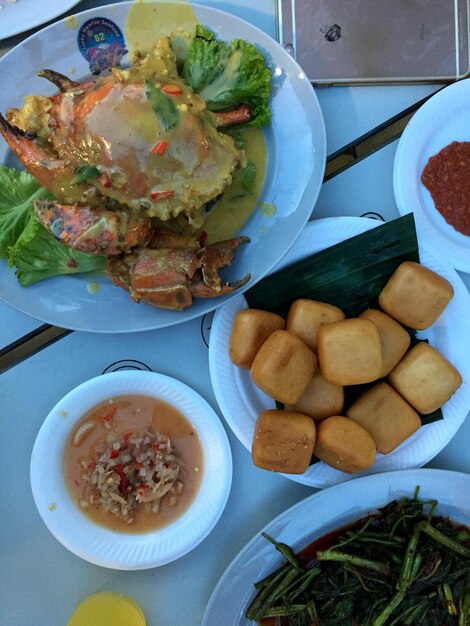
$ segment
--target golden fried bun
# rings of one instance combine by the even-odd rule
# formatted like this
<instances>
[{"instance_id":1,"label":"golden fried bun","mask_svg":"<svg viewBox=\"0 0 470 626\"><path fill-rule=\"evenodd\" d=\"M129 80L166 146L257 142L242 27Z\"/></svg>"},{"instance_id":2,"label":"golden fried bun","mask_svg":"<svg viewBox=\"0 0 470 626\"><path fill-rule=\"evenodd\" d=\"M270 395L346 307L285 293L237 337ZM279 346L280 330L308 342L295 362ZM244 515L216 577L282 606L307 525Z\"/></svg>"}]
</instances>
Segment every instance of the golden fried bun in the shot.
<instances>
[{"instance_id":1,"label":"golden fried bun","mask_svg":"<svg viewBox=\"0 0 470 626\"><path fill-rule=\"evenodd\" d=\"M316 428L312 419L298 412L272 409L264 411L257 419L252 447L252 456L254 464L261 468L277 472L299 474L306 471L310 463L315 441Z\"/></svg>"},{"instance_id":2,"label":"golden fried bun","mask_svg":"<svg viewBox=\"0 0 470 626\"><path fill-rule=\"evenodd\" d=\"M345 318L345 314L338 308L332 305L308 299L298 299L293 302L289 310L286 325L286 329L300 337L308 347L309 346L315 353L317 349L317 336L320 326L326 324L339 321Z\"/></svg>"},{"instance_id":3,"label":"golden fried bun","mask_svg":"<svg viewBox=\"0 0 470 626\"><path fill-rule=\"evenodd\" d=\"M449 399L462 383L462 377L456 368L442 355L434 348L425 342L421 342L410 350L389 375L388 379L390 383L396 390L401 395L420 413L425 414L431 413L443 405Z\"/></svg>"},{"instance_id":4,"label":"golden fried bun","mask_svg":"<svg viewBox=\"0 0 470 626\"><path fill-rule=\"evenodd\" d=\"M366 309L359 317L364 319L368 319L375 324L379 333L381 345L382 365L379 378L383 378L391 371L404 355L410 346L410 336L404 327L402 326L391 317L381 311L373 309Z\"/></svg>"},{"instance_id":5,"label":"golden fried bun","mask_svg":"<svg viewBox=\"0 0 470 626\"><path fill-rule=\"evenodd\" d=\"M310 417L316 421L320 421L331 416L341 414L344 404L344 387L329 383L323 376L318 366L314 376L297 402L293 405L286 405L286 409L298 411Z\"/></svg>"},{"instance_id":6,"label":"golden fried bun","mask_svg":"<svg viewBox=\"0 0 470 626\"><path fill-rule=\"evenodd\" d=\"M341 386L352 385L370 382L379 378L382 366L381 346L379 333L375 324L368 319L353 318L321 326L318 332L318 354L319 364L323 375L328 382Z\"/></svg>"},{"instance_id":7,"label":"golden fried bun","mask_svg":"<svg viewBox=\"0 0 470 626\"><path fill-rule=\"evenodd\" d=\"M285 325L284 319L280 316L274 313L255 309L247 309L239 311L235 317L230 335L229 354L231 361L236 365L243 368L250 368L259 349L264 342L275 330L284 329Z\"/></svg>"},{"instance_id":8,"label":"golden fried bun","mask_svg":"<svg viewBox=\"0 0 470 626\"><path fill-rule=\"evenodd\" d=\"M370 467L374 462L376 455L376 449L374 441L370 434L360 425L352 419L342 416L332 416L317 424L317 435L313 454L334 468L349 473L354 473L362 471Z\"/></svg>"},{"instance_id":9,"label":"golden fried bun","mask_svg":"<svg viewBox=\"0 0 470 626\"><path fill-rule=\"evenodd\" d=\"M453 297L454 291L452 285L443 277L424 266L414 262L407 261L400 264L388 281L379 296L379 306L392 317L406 326L419 330L426 329L437 320Z\"/></svg>"},{"instance_id":10,"label":"golden fried bun","mask_svg":"<svg viewBox=\"0 0 470 626\"><path fill-rule=\"evenodd\" d=\"M383 454L388 454L414 433L422 425L418 414L391 386L384 382L379 382L362 394L347 410L346 415L367 430L374 440L377 450Z\"/></svg>"},{"instance_id":11,"label":"golden fried bun","mask_svg":"<svg viewBox=\"0 0 470 626\"><path fill-rule=\"evenodd\" d=\"M281 402L289 404L295 404L314 375L317 363L317 359L314 353L295 335L285 330L277 330L264 342L256 355L251 368L251 375L253 382L269 396Z\"/></svg>"}]
</instances>

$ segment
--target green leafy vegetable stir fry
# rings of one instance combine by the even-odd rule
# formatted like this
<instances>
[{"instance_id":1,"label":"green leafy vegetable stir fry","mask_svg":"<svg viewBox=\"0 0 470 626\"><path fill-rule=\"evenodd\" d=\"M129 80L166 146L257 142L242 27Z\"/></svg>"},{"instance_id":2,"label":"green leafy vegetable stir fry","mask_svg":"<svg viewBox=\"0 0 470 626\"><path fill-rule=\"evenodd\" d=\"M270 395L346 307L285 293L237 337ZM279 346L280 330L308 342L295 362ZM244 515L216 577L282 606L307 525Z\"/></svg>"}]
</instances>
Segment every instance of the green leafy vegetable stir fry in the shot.
<instances>
[{"instance_id":1,"label":"green leafy vegetable stir fry","mask_svg":"<svg viewBox=\"0 0 470 626\"><path fill-rule=\"evenodd\" d=\"M276 626L382 626L414 626L468 626L470 622L470 529L433 515L438 501L419 501L417 489L413 498L394 501L379 510L378 514L363 519L349 528L327 536L297 555L289 546L279 543L264 533L265 538L272 542L288 561L277 570L254 585L258 593L246 612L246 617L263 625Z\"/></svg>"}]
</instances>

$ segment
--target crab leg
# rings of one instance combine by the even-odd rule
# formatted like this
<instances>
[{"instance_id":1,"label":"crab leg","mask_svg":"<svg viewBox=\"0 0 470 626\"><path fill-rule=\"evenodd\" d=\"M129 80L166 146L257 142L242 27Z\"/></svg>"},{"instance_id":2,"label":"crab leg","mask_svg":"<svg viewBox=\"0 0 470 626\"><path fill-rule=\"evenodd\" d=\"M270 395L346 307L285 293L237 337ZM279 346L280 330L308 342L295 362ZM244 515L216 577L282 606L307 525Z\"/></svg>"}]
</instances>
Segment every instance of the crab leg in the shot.
<instances>
[{"instance_id":1,"label":"crab leg","mask_svg":"<svg viewBox=\"0 0 470 626\"><path fill-rule=\"evenodd\" d=\"M75 89L80 86L78 83L70 79L66 76L60 73L50 69L43 69L37 72L38 76L46 79L53 83L62 92L64 92Z\"/></svg>"},{"instance_id":2,"label":"crab leg","mask_svg":"<svg viewBox=\"0 0 470 626\"><path fill-rule=\"evenodd\" d=\"M138 294L140 299L155 306L168 309L181 310L192 304L191 294L187 287L187 282L194 274L198 265L198 260L194 251L187 249L168 249L162 248L157 250L149 250L144 253L133 267L131 285L131 294Z\"/></svg>"},{"instance_id":3,"label":"crab leg","mask_svg":"<svg viewBox=\"0 0 470 626\"><path fill-rule=\"evenodd\" d=\"M217 269L224 267L230 263L239 245L248 241L247 237L239 237L230 241L220 242L198 251L191 247L180 247L184 239L175 234L170 234L169 239L174 240L175 247L143 248L136 248L130 254L108 258L108 273L115 284L129 291L131 298L137 302L142 301L157 307L172 310L182 310L192 304L193 297L216 297L229 293L245 284L250 278L250 274L240 280L223 284L217 274ZM160 231L160 235L163 240L165 236ZM205 282L204 272L209 283Z\"/></svg>"},{"instance_id":4,"label":"crab leg","mask_svg":"<svg viewBox=\"0 0 470 626\"><path fill-rule=\"evenodd\" d=\"M224 127L248 122L252 119L252 115L251 108L247 105L242 105L237 108L230 111L224 112L215 112L216 119L216 123L217 127Z\"/></svg>"},{"instance_id":5,"label":"crab leg","mask_svg":"<svg viewBox=\"0 0 470 626\"><path fill-rule=\"evenodd\" d=\"M75 169L65 164L63 160L51 154L40 139L34 134L26 132L12 125L0 113L0 131L9 146L18 157L25 167L39 182L43 186L54 195L64 197L65 191L69 202L78 202L84 200L83 192L89 187L81 185L70 186L70 182L75 175Z\"/></svg>"},{"instance_id":6,"label":"crab leg","mask_svg":"<svg viewBox=\"0 0 470 626\"><path fill-rule=\"evenodd\" d=\"M181 248L162 248L154 249L140 248L132 253L123 257L108 259L108 272L115 284L129 291L131 297L135 302L143 301L156 307L173 310L182 310L192 304L192 296L187 285L199 266L199 260L194 250Z\"/></svg>"},{"instance_id":7,"label":"crab leg","mask_svg":"<svg viewBox=\"0 0 470 626\"><path fill-rule=\"evenodd\" d=\"M152 234L149 219L141 213L132 213L128 211L115 211L100 209L93 210L88 207L76 204L72 205L62 205L52 201L44 200L37 200L33 203L36 217L58 240L71 248L92 254L108 256L117 255L138 245L145 245Z\"/></svg>"}]
</instances>

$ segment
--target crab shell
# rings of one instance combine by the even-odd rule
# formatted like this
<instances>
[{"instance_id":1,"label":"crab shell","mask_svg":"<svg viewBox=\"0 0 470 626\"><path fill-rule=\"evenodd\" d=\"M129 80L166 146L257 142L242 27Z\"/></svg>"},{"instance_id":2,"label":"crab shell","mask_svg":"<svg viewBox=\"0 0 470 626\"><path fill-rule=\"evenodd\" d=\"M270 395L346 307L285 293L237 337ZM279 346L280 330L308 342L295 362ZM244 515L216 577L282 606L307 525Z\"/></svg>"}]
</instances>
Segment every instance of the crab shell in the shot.
<instances>
[{"instance_id":1,"label":"crab shell","mask_svg":"<svg viewBox=\"0 0 470 626\"><path fill-rule=\"evenodd\" d=\"M51 97L27 96L23 108L8 110L7 120L0 121L0 131L28 170L53 194L59 203L85 205L91 208L103 206L107 198L132 209L144 209L147 215L166 221L183 214L194 228L201 227L204 217L204 205L219 195L231 181L233 172L244 160L244 153L238 149L230 136L217 130L217 126L231 124L249 119L250 112L247 106L217 116L207 110L205 102L180 80L176 68L176 59L167 37L160 40L150 54L128 70L114 69L111 76L80 84L50 70L43 70L40 75L53 81L59 88L60 92ZM94 168L99 176L74 184L75 173L86 165Z\"/></svg>"}]
</instances>

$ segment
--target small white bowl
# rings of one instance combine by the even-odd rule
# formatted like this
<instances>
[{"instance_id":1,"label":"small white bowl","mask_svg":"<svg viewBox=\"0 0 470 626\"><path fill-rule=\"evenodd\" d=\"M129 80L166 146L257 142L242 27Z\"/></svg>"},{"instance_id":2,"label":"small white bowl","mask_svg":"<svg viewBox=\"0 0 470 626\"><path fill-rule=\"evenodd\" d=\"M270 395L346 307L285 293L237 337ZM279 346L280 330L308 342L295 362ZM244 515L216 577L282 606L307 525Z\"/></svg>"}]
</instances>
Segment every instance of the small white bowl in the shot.
<instances>
[{"instance_id":1,"label":"small white bowl","mask_svg":"<svg viewBox=\"0 0 470 626\"><path fill-rule=\"evenodd\" d=\"M50 531L65 547L78 556L96 565L121 570L141 570L163 565L179 558L195 548L210 533L224 510L230 490L232 477L232 456L227 436L218 416L206 401L188 386L170 377L152 372L134 371L120 371L99 376L79 385L59 401L46 418L39 432L32 451L30 474L33 496L40 515ZM91 409L110 398L127 394L150 396L172 404L192 423L200 439L203 455L203 472L199 489L193 501L184 513L169 525L157 530L140 534L117 532L99 525L90 520L73 501L64 480L63 458L66 441L75 424Z\"/></svg>"}]
</instances>

